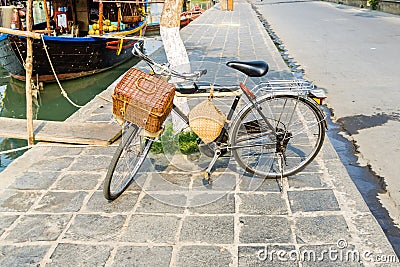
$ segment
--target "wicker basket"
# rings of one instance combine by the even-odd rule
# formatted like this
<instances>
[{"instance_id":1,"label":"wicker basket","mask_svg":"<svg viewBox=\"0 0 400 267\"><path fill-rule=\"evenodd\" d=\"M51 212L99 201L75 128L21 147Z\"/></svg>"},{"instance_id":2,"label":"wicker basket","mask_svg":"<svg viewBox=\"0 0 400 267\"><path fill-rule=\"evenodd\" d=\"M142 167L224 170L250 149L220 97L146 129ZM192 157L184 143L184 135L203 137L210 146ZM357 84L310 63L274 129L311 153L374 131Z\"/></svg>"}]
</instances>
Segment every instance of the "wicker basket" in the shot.
<instances>
[{"instance_id":1,"label":"wicker basket","mask_svg":"<svg viewBox=\"0 0 400 267\"><path fill-rule=\"evenodd\" d=\"M163 123L172 110L175 86L161 79L147 74L135 68L131 68L116 86L112 95L113 101L113 114L129 121L143 128L152 133L154 133L160 130Z\"/></svg>"},{"instance_id":2,"label":"wicker basket","mask_svg":"<svg viewBox=\"0 0 400 267\"><path fill-rule=\"evenodd\" d=\"M219 136L223 128L226 121L226 117L212 102L212 97L202 102L196 106L190 111L189 116L189 123L190 127L201 139L205 144L211 143L213 141Z\"/></svg>"},{"instance_id":3,"label":"wicker basket","mask_svg":"<svg viewBox=\"0 0 400 267\"><path fill-rule=\"evenodd\" d=\"M126 24L130 24L139 22L141 21L141 17L137 15L132 15L134 16L123 16L122 18L122 22Z\"/></svg>"}]
</instances>

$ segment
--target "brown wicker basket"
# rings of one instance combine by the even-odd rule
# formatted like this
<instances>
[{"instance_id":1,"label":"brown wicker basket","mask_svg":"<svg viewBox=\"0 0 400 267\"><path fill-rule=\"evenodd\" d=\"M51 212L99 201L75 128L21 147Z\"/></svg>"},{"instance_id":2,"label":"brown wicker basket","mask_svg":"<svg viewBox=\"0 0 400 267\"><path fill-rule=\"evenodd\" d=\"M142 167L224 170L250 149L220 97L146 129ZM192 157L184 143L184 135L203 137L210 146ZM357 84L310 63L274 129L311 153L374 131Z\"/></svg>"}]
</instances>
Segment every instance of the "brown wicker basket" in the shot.
<instances>
[{"instance_id":1,"label":"brown wicker basket","mask_svg":"<svg viewBox=\"0 0 400 267\"><path fill-rule=\"evenodd\" d=\"M132 15L134 16L123 16L122 18L122 22L126 24L130 24L139 22L141 21L141 17L137 15Z\"/></svg>"},{"instance_id":2,"label":"brown wicker basket","mask_svg":"<svg viewBox=\"0 0 400 267\"><path fill-rule=\"evenodd\" d=\"M173 105L173 99L175 91L175 86L162 79L150 75L144 72L134 68L130 68L115 88L112 96L113 100L113 113L117 116L121 117L145 129L150 132L154 133L160 130L163 123L170 113Z\"/></svg>"},{"instance_id":3,"label":"brown wicker basket","mask_svg":"<svg viewBox=\"0 0 400 267\"><path fill-rule=\"evenodd\" d=\"M219 136L223 128L226 121L226 117L212 102L211 97L196 106L190 111L189 116L189 123L190 127L201 139L205 144L211 143L213 141Z\"/></svg>"}]
</instances>

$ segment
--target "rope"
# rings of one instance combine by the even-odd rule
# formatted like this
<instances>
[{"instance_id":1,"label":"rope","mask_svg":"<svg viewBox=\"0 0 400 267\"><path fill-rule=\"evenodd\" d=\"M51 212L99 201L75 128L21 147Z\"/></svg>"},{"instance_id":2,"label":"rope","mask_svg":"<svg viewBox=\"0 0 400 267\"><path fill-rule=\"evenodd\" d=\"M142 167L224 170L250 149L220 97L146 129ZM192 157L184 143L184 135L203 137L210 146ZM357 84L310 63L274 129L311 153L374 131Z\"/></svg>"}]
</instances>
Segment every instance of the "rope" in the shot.
<instances>
[{"instance_id":1,"label":"rope","mask_svg":"<svg viewBox=\"0 0 400 267\"><path fill-rule=\"evenodd\" d=\"M25 67L25 61L23 56L22 55L22 54L19 49L18 44L14 41L16 40L13 41L15 46L16 47L18 52L23 64L24 69Z\"/></svg>"},{"instance_id":2,"label":"rope","mask_svg":"<svg viewBox=\"0 0 400 267\"><path fill-rule=\"evenodd\" d=\"M25 150L29 149L33 147L33 145L28 145L30 146L27 146L19 148L8 150L6 151L2 151L1 150L0 155L7 154L23 150Z\"/></svg>"},{"instance_id":3,"label":"rope","mask_svg":"<svg viewBox=\"0 0 400 267\"><path fill-rule=\"evenodd\" d=\"M95 96L107 102L112 103L112 101L102 96L98 95Z\"/></svg>"},{"instance_id":4,"label":"rope","mask_svg":"<svg viewBox=\"0 0 400 267\"><path fill-rule=\"evenodd\" d=\"M125 39L120 39L119 45L118 45L116 54L118 55L116 56L119 56L122 50L123 44L123 40Z\"/></svg>"},{"instance_id":5,"label":"rope","mask_svg":"<svg viewBox=\"0 0 400 267\"><path fill-rule=\"evenodd\" d=\"M43 41L43 46L45 51L50 65L54 76L55 76L57 82L61 91L62 96L68 100L72 105L78 108L84 107L75 103L69 98L67 93L62 86L59 80L55 71L49 55L46 44L45 43L43 35L41 35L42 43Z\"/></svg>"}]
</instances>

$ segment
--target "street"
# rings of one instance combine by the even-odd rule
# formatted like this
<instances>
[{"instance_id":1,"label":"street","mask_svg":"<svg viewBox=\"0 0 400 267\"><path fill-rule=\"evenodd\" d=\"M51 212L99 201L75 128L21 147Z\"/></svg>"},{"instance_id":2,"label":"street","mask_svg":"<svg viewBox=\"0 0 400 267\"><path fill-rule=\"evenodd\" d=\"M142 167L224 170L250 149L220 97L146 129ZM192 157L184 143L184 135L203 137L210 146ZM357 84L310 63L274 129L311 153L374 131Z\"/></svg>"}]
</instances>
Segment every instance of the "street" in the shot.
<instances>
[{"instance_id":1,"label":"street","mask_svg":"<svg viewBox=\"0 0 400 267\"><path fill-rule=\"evenodd\" d=\"M400 182L398 178L398 170L400 159L400 140L399 136L400 124L400 86L400 17L384 13L326 2L312 1L290 1L280 2L273 0L266 0L252 2L268 23L270 27L283 43L289 54L305 71L305 78L314 82L317 86L325 89L328 95L327 104L329 108L333 110L333 119L345 129L350 140L355 142L358 152L358 162L360 166L370 166L373 172L385 180L387 193L379 196L384 207L388 209L392 219L399 221L400 193Z\"/></svg>"}]
</instances>

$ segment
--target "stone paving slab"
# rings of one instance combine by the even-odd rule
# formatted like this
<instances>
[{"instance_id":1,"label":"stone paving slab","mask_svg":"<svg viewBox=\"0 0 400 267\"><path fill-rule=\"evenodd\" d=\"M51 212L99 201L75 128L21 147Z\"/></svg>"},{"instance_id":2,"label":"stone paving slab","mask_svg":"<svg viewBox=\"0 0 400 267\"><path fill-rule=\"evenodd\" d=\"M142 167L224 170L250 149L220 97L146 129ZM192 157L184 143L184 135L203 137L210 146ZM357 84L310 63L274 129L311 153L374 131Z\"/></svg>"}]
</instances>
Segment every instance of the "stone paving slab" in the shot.
<instances>
[{"instance_id":1,"label":"stone paving slab","mask_svg":"<svg viewBox=\"0 0 400 267\"><path fill-rule=\"evenodd\" d=\"M384 266L394 266L395 254L385 235L346 172L330 142L326 140L322 150L316 159L302 172L284 180L284 190L281 192L277 181L257 178L244 173L229 156L219 159L213 187L204 185L201 174L188 158L176 157L174 165L161 155L149 155L137 179L121 197L111 202L104 199L102 192L104 178L116 146L102 147L67 147L42 144L28 151L0 174L0 266L265 266L365 266L376 265L377 256L385 256L392 262L380 263ZM259 59L268 61L271 69L269 79L288 77L290 73L248 2L236 1L233 12L221 11L218 4L180 32L192 60L208 60L222 62L232 59L250 60ZM111 104L102 98L110 99L112 86L68 119L111 123ZM165 57L161 49L151 56L162 61ZM334 257L339 254L352 259ZM330 258L328 252L336 254Z\"/></svg>"}]
</instances>

